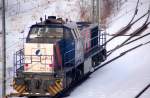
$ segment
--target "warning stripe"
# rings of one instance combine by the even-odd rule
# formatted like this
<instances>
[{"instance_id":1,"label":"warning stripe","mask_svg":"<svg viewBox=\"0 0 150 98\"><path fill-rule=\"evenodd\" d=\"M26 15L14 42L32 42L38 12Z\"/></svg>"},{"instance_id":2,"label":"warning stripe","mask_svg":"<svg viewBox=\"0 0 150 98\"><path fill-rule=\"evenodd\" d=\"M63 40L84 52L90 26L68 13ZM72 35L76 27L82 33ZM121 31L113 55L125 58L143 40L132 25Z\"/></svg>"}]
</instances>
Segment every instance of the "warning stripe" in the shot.
<instances>
[{"instance_id":1,"label":"warning stripe","mask_svg":"<svg viewBox=\"0 0 150 98\"><path fill-rule=\"evenodd\" d=\"M26 86L24 85L16 85L15 81L13 81L13 88L18 92L21 94L25 92Z\"/></svg>"},{"instance_id":2,"label":"warning stripe","mask_svg":"<svg viewBox=\"0 0 150 98\"><path fill-rule=\"evenodd\" d=\"M56 95L49 89L51 88L48 88L48 92L53 96Z\"/></svg>"},{"instance_id":3,"label":"warning stripe","mask_svg":"<svg viewBox=\"0 0 150 98\"><path fill-rule=\"evenodd\" d=\"M17 92L22 93L25 91L26 87L24 86Z\"/></svg>"},{"instance_id":4,"label":"warning stripe","mask_svg":"<svg viewBox=\"0 0 150 98\"><path fill-rule=\"evenodd\" d=\"M19 92L22 87L22 85L18 85L20 86L17 86L16 90Z\"/></svg>"},{"instance_id":5,"label":"warning stripe","mask_svg":"<svg viewBox=\"0 0 150 98\"><path fill-rule=\"evenodd\" d=\"M57 91L50 86L49 88L52 92L54 96L55 95L57 94Z\"/></svg>"},{"instance_id":6,"label":"warning stripe","mask_svg":"<svg viewBox=\"0 0 150 98\"><path fill-rule=\"evenodd\" d=\"M63 90L62 81L60 80L56 80L54 84L48 87L48 92L53 96L54 96Z\"/></svg>"},{"instance_id":7,"label":"warning stripe","mask_svg":"<svg viewBox=\"0 0 150 98\"><path fill-rule=\"evenodd\" d=\"M59 90L60 91L64 90L63 89L60 83L57 82L55 83L57 87Z\"/></svg>"},{"instance_id":8,"label":"warning stripe","mask_svg":"<svg viewBox=\"0 0 150 98\"><path fill-rule=\"evenodd\" d=\"M55 90L56 91L58 92L56 93L60 92L59 87L58 89L56 85L55 85L53 87Z\"/></svg>"},{"instance_id":9,"label":"warning stripe","mask_svg":"<svg viewBox=\"0 0 150 98\"><path fill-rule=\"evenodd\" d=\"M13 87L14 88L16 89L17 87L18 86L14 84Z\"/></svg>"}]
</instances>

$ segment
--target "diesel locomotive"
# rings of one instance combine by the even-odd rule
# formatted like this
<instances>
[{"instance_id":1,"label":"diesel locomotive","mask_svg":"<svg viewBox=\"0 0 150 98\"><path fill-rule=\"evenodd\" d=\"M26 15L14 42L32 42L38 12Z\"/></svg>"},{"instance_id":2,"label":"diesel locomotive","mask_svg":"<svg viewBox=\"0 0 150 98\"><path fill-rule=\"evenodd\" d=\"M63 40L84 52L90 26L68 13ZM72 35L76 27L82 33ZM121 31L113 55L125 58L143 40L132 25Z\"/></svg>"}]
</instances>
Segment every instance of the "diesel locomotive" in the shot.
<instances>
[{"instance_id":1,"label":"diesel locomotive","mask_svg":"<svg viewBox=\"0 0 150 98\"><path fill-rule=\"evenodd\" d=\"M106 42L106 37L105 32L101 31L98 24L87 22L71 22L65 21L61 18L57 18L54 16L50 16L43 21L42 21L31 26L28 35L24 44L24 48L18 51L14 55L14 67L13 88L15 91L14 95L21 96L25 96L29 97L36 96L46 96L53 97L59 94L68 89L75 83L86 76L90 75L90 74L96 67L100 66L101 62L105 61L107 57L106 56L106 47L104 43Z\"/></svg>"}]
</instances>

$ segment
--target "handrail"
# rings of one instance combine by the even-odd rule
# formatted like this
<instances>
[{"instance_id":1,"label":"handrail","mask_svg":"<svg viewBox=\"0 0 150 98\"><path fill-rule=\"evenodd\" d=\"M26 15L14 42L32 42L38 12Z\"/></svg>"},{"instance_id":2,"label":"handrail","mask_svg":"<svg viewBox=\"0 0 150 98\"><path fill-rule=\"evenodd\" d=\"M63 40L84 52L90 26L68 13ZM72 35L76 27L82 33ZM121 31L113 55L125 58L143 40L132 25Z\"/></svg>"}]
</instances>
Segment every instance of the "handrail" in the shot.
<instances>
[{"instance_id":1,"label":"handrail","mask_svg":"<svg viewBox=\"0 0 150 98\"><path fill-rule=\"evenodd\" d=\"M105 48L106 45L103 44L106 42L106 35L105 32L102 33L102 32L100 32L100 30L99 30L99 34L97 36L93 37L92 39L88 38L85 43L89 42L89 43L91 43L91 41L98 38L99 40L98 40L98 44L95 45L94 46L90 47L90 49L87 52L84 53L86 53L89 52L95 49L96 47L104 46L102 48ZM78 50L77 49L73 49L66 52L64 53L64 58L67 54L73 52L73 51L82 51L78 49ZM72 61L75 60L75 57L68 61L64 62L64 65L68 64L68 63L71 63ZM75 42L76 42L76 40L78 40L78 39L75 39ZM96 30L93 30L96 31ZM67 47L67 46L66 46ZM64 61L65 61L65 60Z\"/></svg>"},{"instance_id":2,"label":"handrail","mask_svg":"<svg viewBox=\"0 0 150 98\"><path fill-rule=\"evenodd\" d=\"M24 60L24 58L23 53L24 49L22 49L18 51L14 54L14 76L16 76L16 71L23 66Z\"/></svg>"},{"instance_id":3,"label":"handrail","mask_svg":"<svg viewBox=\"0 0 150 98\"><path fill-rule=\"evenodd\" d=\"M28 57L32 58L31 59L31 63L27 63L26 61L26 64L31 64L33 62L41 62L39 63L43 64L42 61L43 60L42 57L46 57L50 57L48 60L52 60L52 63L54 61L53 57L54 59L53 55L38 55L40 56L34 55L24 55L25 58ZM39 59L37 61L33 61L33 57L37 57ZM46 58L45 58L44 62L45 61L48 59ZM45 65L48 65L46 62Z\"/></svg>"}]
</instances>

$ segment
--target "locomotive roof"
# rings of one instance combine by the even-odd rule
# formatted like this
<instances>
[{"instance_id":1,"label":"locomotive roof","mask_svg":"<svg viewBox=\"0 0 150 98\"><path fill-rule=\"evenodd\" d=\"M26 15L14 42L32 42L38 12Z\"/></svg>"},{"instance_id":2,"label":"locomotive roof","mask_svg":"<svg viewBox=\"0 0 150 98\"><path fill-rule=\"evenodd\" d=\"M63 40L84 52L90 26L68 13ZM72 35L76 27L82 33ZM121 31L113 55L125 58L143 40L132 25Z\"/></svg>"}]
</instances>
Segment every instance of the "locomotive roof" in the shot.
<instances>
[{"instance_id":1,"label":"locomotive roof","mask_svg":"<svg viewBox=\"0 0 150 98\"><path fill-rule=\"evenodd\" d=\"M91 29L95 27L99 25L98 24L94 24L82 22L76 22L78 23L74 22L68 22L64 24L56 23L52 23L48 24L42 23L38 23L31 26L31 28L34 27L40 27L45 26L58 27L62 27L70 29L74 29L79 27L80 28L89 27L87 28Z\"/></svg>"},{"instance_id":2,"label":"locomotive roof","mask_svg":"<svg viewBox=\"0 0 150 98\"><path fill-rule=\"evenodd\" d=\"M35 26L39 27L44 26L59 27L64 27L70 29L80 28L79 29L87 28L91 29L96 27L97 25L98 27L98 24L94 24L90 22L81 22L83 21L79 22L68 22L66 19L66 23L62 18L56 18L56 16L48 16L47 20L46 17L44 21L42 21L42 18L40 18L41 22L39 23L37 23L31 26L31 29L33 27L37 27Z\"/></svg>"},{"instance_id":3,"label":"locomotive roof","mask_svg":"<svg viewBox=\"0 0 150 98\"><path fill-rule=\"evenodd\" d=\"M77 24L74 22L69 22L64 24L56 23L48 23L50 24L44 23L38 23L31 26L31 28L34 27L40 27L45 26L58 27L63 27L71 29L77 28Z\"/></svg>"}]
</instances>

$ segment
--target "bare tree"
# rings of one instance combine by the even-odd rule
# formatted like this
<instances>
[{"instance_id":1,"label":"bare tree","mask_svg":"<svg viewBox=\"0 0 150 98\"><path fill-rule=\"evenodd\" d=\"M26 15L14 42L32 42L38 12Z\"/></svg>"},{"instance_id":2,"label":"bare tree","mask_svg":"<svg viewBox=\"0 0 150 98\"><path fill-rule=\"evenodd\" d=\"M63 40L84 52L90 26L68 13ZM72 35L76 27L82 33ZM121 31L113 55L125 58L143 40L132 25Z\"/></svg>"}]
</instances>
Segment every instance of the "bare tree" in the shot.
<instances>
[{"instance_id":1,"label":"bare tree","mask_svg":"<svg viewBox=\"0 0 150 98\"><path fill-rule=\"evenodd\" d=\"M119 10L122 4L123 1L124 3L124 0L101 0L100 11L100 13L101 17L100 15L101 24L103 28L106 28L107 23L110 16L111 16L115 13L119 12ZM93 17L92 12L93 7L92 4L92 0L79 0L80 13L80 17L81 21L92 21L92 15Z\"/></svg>"},{"instance_id":2,"label":"bare tree","mask_svg":"<svg viewBox=\"0 0 150 98\"><path fill-rule=\"evenodd\" d=\"M101 23L103 27L103 28L107 28L106 27L109 17L115 13L119 12L119 10L122 4L122 2L121 4L122 0L102 0L101 4L102 2L101 7L101 18L100 16L101 20Z\"/></svg>"},{"instance_id":3,"label":"bare tree","mask_svg":"<svg viewBox=\"0 0 150 98\"><path fill-rule=\"evenodd\" d=\"M81 0L80 2L79 0L80 13L80 17L81 21L91 21L92 20L92 16L91 11L92 13L92 8L90 0Z\"/></svg>"}]
</instances>

